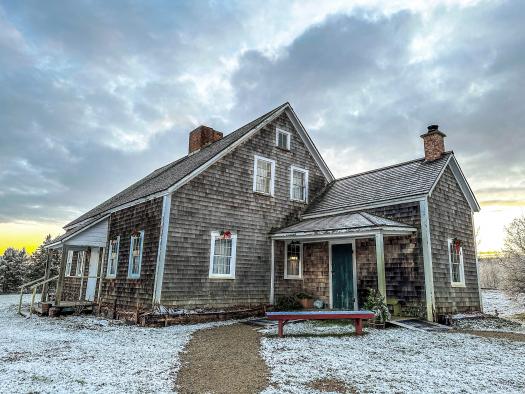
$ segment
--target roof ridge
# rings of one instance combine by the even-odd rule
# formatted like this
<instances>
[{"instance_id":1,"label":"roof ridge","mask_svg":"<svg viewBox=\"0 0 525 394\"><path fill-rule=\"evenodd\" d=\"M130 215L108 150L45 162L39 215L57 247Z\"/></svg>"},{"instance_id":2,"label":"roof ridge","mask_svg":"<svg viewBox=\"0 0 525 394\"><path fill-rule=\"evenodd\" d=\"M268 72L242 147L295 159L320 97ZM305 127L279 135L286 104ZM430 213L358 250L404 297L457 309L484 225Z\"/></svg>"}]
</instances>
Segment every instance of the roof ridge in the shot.
<instances>
[{"instance_id":1,"label":"roof ridge","mask_svg":"<svg viewBox=\"0 0 525 394\"><path fill-rule=\"evenodd\" d=\"M347 179L363 175L372 173L389 169L398 167L412 163L424 160L426 159L423 156L422 158L414 159L407 161L395 164L366 171L354 174L339 178L335 179L332 183L334 183L338 181ZM440 159L444 157L446 155L453 154L453 151L446 151Z\"/></svg>"}]
</instances>

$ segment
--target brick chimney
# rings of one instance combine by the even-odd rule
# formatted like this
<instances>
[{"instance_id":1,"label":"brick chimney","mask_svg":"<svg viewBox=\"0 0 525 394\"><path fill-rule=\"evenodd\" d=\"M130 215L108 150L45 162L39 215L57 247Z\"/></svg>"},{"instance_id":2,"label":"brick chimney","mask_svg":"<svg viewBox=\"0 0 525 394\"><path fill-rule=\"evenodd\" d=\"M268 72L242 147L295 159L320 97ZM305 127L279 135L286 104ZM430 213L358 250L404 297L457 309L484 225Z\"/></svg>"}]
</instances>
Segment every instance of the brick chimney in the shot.
<instances>
[{"instance_id":1,"label":"brick chimney","mask_svg":"<svg viewBox=\"0 0 525 394\"><path fill-rule=\"evenodd\" d=\"M217 131L212 128L207 126L202 125L190 132L189 139L189 152L190 154L201 149L206 146L214 142L219 140L223 138L223 133Z\"/></svg>"},{"instance_id":2,"label":"brick chimney","mask_svg":"<svg viewBox=\"0 0 525 394\"><path fill-rule=\"evenodd\" d=\"M442 156L445 151L444 139L446 135L438 129L438 125L431 125L427 127L428 132L420 136L422 137L424 142L425 160L428 161L432 161L438 159Z\"/></svg>"}]
</instances>

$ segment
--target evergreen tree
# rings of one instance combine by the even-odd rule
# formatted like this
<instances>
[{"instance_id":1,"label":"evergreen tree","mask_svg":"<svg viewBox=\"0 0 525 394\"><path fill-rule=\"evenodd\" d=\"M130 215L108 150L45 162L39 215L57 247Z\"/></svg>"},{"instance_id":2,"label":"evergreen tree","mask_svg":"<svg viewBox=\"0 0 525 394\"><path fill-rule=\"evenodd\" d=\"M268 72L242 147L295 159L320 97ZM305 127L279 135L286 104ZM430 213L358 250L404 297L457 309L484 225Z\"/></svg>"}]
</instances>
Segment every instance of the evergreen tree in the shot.
<instances>
[{"instance_id":1,"label":"evergreen tree","mask_svg":"<svg viewBox=\"0 0 525 394\"><path fill-rule=\"evenodd\" d=\"M28 257L24 248L20 250L12 248L7 248L0 260L0 289L2 293L15 292L19 290L18 287L23 284Z\"/></svg>"},{"instance_id":2,"label":"evergreen tree","mask_svg":"<svg viewBox=\"0 0 525 394\"><path fill-rule=\"evenodd\" d=\"M44 248L46 244L51 241L51 235L47 235L44 241L35 251L28 260L25 269L26 274L25 277L24 282L29 282L41 278L45 275L45 270L47 262L48 256L48 250ZM59 263L57 256L58 255L55 251L51 251L51 272L50 277L56 275Z\"/></svg>"}]
</instances>

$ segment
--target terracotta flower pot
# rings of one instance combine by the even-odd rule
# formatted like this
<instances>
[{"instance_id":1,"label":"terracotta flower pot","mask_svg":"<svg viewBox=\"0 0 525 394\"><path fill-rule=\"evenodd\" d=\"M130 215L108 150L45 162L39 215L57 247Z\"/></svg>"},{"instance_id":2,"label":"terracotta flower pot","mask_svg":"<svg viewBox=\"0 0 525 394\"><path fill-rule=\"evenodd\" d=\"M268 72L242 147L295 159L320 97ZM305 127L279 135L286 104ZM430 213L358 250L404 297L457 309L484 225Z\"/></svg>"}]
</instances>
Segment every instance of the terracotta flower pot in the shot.
<instances>
[{"instance_id":1,"label":"terracotta flower pot","mask_svg":"<svg viewBox=\"0 0 525 394\"><path fill-rule=\"evenodd\" d=\"M298 300L301 305L303 309L312 309L313 307L314 300L310 298L300 298Z\"/></svg>"}]
</instances>

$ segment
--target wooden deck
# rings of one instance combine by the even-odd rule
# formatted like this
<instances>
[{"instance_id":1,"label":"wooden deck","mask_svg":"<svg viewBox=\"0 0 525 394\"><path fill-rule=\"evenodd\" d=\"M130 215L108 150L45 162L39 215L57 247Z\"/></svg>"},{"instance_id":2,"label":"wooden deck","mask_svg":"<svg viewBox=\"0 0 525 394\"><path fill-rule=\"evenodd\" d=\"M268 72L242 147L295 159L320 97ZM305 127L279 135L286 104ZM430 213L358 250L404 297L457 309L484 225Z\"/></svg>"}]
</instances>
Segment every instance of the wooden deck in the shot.
<instances>
[{"instance_id":1,"label":"wooden deck","mask_svg":"<svg viewBox=\"0 0 525 394\"><path fill-rule=\"evenodd\" d=\"M96 303L89 301L62 301L58 307L53 301L50 307L59 309L59 315L75 313L93 313ZM33 308L33 313L40 315L47 315L43 311L41 303L37 303ZM27 317L29 314L29 312L22 313Z\"/></svg>"}]
</instances>

